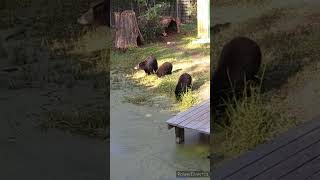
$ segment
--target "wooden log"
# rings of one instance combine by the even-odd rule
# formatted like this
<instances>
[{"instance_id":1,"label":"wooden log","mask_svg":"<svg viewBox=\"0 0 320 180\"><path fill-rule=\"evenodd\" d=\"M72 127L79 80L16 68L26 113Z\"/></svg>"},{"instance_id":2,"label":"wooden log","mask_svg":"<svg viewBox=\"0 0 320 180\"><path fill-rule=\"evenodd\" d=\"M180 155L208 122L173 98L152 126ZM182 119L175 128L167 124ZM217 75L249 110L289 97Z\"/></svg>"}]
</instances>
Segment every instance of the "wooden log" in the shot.
<instances>
[{"instance_id":1,"label":"wooden log","mask_svg":"<svg viewBox=\"0 0 320 180\"><path fill-rule=\"evenodd\" d=\"M184 141L184 128L175 127L176 142L178 144L182 144Z\"/></svg>"}]
</instances>

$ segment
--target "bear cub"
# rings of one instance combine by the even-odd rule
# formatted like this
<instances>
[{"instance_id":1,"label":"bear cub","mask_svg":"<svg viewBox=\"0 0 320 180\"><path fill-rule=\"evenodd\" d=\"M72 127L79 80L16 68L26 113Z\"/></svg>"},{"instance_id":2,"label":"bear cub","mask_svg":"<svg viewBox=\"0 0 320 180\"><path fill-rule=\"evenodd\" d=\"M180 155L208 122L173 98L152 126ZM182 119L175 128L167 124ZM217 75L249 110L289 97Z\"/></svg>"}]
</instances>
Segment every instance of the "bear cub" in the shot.
<instances>
[{"instance_id":1,"label":"bear cub","mask_svg":"<svg viewBox=\"0 0 320 180\"><path fill-rule=\"evenodd\" d=\"M179 78L178 82L176 86L175 91L176 98L177 100L181 100L181 97L182 93L188 92L186 91L188 90L186 89L191 88L192 81L192 77L187 73L183 73Z\"/></svg>"},{"instance_id":2,"label":"bear cub","mask_svg":"<svg viewBox=\"0 0 320 180\"><path fill-rule=\"evenodd\" d=\"M149 56L149 57L145 59L145 60L141 62L136 66L135 67L134 69L138 70L138 69L146 71L144 72L149 75L152 74L156 73L158 69L158 64L156 58L153 56Z\"/></svg>"},{"instance_id":3,"label":"bear cub","mask_svg":"<svg viewBox=\"0 0 320 180\"><path fill-rule=\"evenodd\" d=\"M171 74L172 74L172 70L173 66L171 63L167 62L166 62L162 64L157 71L156 74L159 78L166 75Z\"/></svg>"},{"instance_id":4,"label":"bear cub","mask_svg":"<svg viewBox=\"0 0 320 180\"><path fill-rule=\"evenodd\" d=\"M256 77L260 67L262 55L259 45L254 41L246 37L236 37L224 45L216 68L211 79L212 84L211 89L212 102L216 110L217 110L220 105L224 103L225 100L229 100L231 96L236 95L236 99L240 97L244 90L247 82L256 82L257 78ZM221 106L223 112L224 106Z\"/></svg>"}]
</instances>

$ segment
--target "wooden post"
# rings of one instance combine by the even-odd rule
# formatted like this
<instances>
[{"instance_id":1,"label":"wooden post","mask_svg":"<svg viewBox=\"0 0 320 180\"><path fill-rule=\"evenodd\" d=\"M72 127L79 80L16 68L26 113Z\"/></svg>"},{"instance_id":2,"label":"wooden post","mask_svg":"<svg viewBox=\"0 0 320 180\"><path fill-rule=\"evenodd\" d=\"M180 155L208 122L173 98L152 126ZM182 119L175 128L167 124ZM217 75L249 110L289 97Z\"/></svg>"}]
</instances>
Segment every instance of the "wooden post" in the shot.
<instances>
[{"instance_id":1,"label":"wooden post","mask_svg":"<svg viewBox=\"0 0 320 180\"><path fill-rule=\"evenodd\" d=\"M197 20L198 34L198 38L201 39L210 39L210 0L197 0Z\"/></svg>"},{"instance_id":2,"label":"wooden post","mask_svg":"<svg viewBox=\"0 0 320 180\"><path fill-rule=\"evenodd\" d=\"M178 144L180 144L184 142L184 128L175 127L176 142Z\"/></svg>"}]
</instances>

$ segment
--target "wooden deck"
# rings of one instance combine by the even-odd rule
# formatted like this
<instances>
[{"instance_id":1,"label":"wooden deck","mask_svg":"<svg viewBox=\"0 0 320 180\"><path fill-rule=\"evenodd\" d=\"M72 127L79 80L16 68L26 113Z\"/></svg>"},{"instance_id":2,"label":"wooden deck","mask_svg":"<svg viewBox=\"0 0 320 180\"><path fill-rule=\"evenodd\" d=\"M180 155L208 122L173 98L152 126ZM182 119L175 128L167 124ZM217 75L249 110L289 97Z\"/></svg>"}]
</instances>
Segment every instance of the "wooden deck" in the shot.
<instances>
[{"instance_id":1,"label":"wooden deck","mask_svg":"<svg viewBox=\"0 0 320 180\"><path fill-rule=\"evenodd\" d=\"M236 159L224 163L213 169L211 176L211 179L218 180L245 180L249 179L256 180L274 180L278 179L285 180L302 180L306 179L311 180L320 180L320 116L314 119L301 125L300 126L285 133L274 140L259 146L253 150L243 155Z\"/></svg>"},{"instance_id":2,"label":"wooden deck","mask_svg":"<svg viewBox=\"0 0 320 180\"><path fill-rule=\"evenodd\" d=\"M184 112L179 113L175 116L168 120L167 119L168 128L170 129L174 127L175 127L176 137L177 144L178 143L182 143L184 140L184 130L185 128L195 130L205 134L210 134L210 100L208 99L200 104L195 106Z\"/></svg>"}]
</instances>

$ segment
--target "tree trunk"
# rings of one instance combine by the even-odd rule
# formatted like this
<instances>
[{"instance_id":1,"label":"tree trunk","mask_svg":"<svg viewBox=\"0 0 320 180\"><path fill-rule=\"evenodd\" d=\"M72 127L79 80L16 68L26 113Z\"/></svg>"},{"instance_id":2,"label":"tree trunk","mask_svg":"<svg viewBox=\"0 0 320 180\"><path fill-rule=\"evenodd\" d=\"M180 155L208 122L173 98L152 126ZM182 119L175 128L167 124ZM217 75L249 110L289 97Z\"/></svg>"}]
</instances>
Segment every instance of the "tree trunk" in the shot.
<instances>
[{"instance_id":1,"label":"tree trunk","mask_svg":"<svg viewBox=\"0 0 320 180\"><path fill-rule=\"evenodd\" d=\"M140 31L138 25L136 17L135 12L131 10L126 10L122 12L116 12L115 15L115 24L116 30L115 43L115 47L119 49L126 49L130 47L137 47L142 44L143 40L144 41Z\"/></svg>"}]
</instances>

